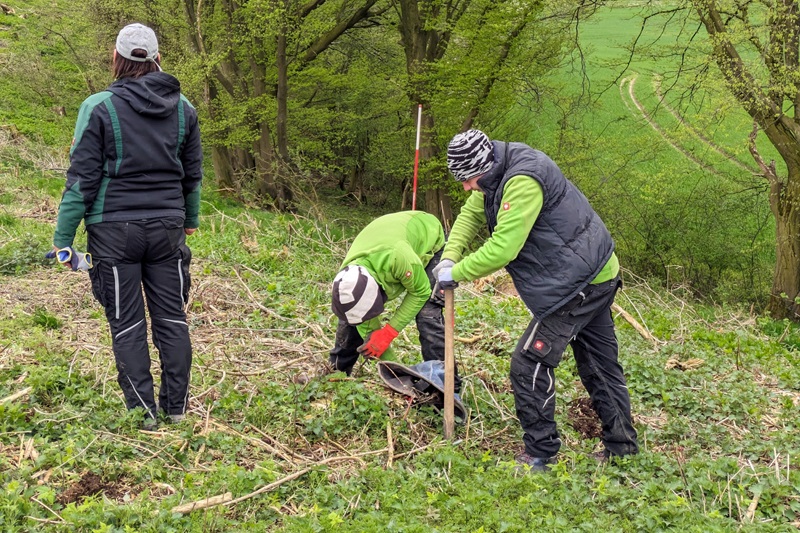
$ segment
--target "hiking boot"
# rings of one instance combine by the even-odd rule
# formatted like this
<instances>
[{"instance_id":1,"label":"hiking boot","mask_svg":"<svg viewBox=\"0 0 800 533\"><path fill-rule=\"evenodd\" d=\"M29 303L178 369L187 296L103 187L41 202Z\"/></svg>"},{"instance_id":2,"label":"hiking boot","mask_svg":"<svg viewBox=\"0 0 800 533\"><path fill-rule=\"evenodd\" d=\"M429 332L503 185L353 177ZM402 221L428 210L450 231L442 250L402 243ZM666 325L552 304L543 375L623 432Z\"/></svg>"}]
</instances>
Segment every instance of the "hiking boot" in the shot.
<instances>
[{"instance_id":1,"label":"hiking boot","mask_svg":"<svg viewBox=\"0 0 800 533\"><path fill-rule=\"evenodd\" d=\"M520 473L524 473L528 471L535 472L546 472L550 471L550 464L555 464L556 462L554 457L535 457L523 451L515 456L515 460L518 464L515 468L516 471Z\"/></svg>"},{"instance_id":2,"label":"hiking boot","mask_svg":"<svg viewBox=\"0 0 800 533\"><path fill-rule=\"evenodd\" d=\"M175 424L182 422L185 418L185 414L167 414L166 417L168 423Z\"/></svg>"}]
</instances>

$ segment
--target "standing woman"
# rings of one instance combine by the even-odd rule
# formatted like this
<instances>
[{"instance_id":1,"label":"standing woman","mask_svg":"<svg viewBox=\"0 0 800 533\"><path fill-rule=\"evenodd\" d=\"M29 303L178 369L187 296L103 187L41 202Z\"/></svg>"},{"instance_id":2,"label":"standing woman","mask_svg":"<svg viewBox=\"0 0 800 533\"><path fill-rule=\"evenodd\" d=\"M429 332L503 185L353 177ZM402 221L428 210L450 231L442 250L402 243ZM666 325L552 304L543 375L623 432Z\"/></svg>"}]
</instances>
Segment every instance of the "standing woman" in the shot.
<instances>
[{"instance_id":1,"label":"standing woman","mask_svg":"<svg viewBox=\"0 0 800 533\"><path fill-rule=\"evenodd\" d=\"M110 328L118 378L128 409L144 408L143 428L154 429L157 425L157 413L160 409L171 421L181 421L187 409L192 351L185 310L190 283L189 268L191 253L184 240L198 228L200 191L202 176L202 151L196 110L180 92L180 84L175 77L161 71L157 39L152 29L140 24L130 24L119 31L113 56L114 81L107 90L88 97L80 107L70 154L70 165L58 215L53 244L56 249L72 246L77 228L83 218L94 265L90 272L93 294L104 307ZM153 343L160 353L161 381L158 405L154 399L154 385L150 370L145 301L150 315Z\"/></svg>"}]
</instances>

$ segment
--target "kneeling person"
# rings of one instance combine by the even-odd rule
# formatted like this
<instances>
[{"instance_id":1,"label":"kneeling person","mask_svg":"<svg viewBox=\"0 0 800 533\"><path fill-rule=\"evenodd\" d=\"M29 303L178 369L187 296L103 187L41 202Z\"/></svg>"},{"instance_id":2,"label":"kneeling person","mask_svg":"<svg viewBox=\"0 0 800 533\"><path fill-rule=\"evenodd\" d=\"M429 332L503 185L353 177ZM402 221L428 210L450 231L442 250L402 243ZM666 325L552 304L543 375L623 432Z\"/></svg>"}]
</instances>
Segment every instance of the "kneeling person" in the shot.
<instances>
[{"instance_id":1,"label":"kneeling person","mask_svg":"<svg viewBox=\"0 0 800 533\"><path fill-rule=\"evenodd\" d=\"M332 310L339 319L334 347L330 353L330 363L337 370L350 374L360 354L368 357L387 360L395 359L390 344L412 319L416 320L423 359L444 361L444 340L443 299L440 294L431 295L435 280L433 270L438 263L445 240L441 224L435 216L421 211L405 211L379 217L365 227L354 240L342 264L342 269L335 277L332 290ZM380 318L386 302L404 295L403 299L396 311L382 327ZM460 390L460 380L456 374L456 391Z\"/></svg>"}]
</instances>

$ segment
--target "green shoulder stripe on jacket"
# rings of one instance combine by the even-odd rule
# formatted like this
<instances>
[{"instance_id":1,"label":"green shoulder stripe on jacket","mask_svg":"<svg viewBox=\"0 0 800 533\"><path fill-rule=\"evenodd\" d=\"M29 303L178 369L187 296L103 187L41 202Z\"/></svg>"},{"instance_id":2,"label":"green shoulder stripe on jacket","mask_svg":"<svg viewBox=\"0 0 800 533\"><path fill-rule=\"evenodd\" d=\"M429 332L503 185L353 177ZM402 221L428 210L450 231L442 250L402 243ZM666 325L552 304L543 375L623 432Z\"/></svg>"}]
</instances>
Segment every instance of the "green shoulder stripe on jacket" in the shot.
<instances>
[{"instance_id":1,"label":"green shoulder stripe on jacket","mask_svg":"<svg viewBox=\"0 0 800 533\"><path fill-rule=\"evenodd\" d=\"M96 199L92 205L90 211L84 215L84 224L87 225L102 222L103 220L104 205L106 196L106 191L111 179L107 174L107 170L101 182Z\"/></svg>"},{"instance_id":2,"label":"green shoulder stripe on jacket","mask_svg":"<svg viewBox=\"0 0 800 533\"><path fill-rule=\"evenodd\" d=\"M74 132L72 145L70 151L70 156L75 148L80 142L83 134L87 127L91 114L95 107L111 97L113 93L109 91L104 91L92 95L85 100L80 107Z\"/></svg>"},{"instance_id":3,"label":"green shoulder stripe on jacket","mask_svg":"<svg viewBox=\"0 0 800 533\"><path fill-rule=\"evenodd\" d=\"M188 99L182 94L180 94L180 101L184 102L186 104L191 108L194 109L194 107Z\"/></svg>"},{"instance_id":4,"label":"green shoulder stripe on jacket","mask_svg":"<svg viewBox=\"0 0 800 533\"><path fill-rule=\"evenodd\" d=\"M185 131L185 124L184 107L182 99L177 106L178 110L178 132L176 150L176 156L180 159L181 150L183 146L186 134Z\"/></svg>"},{"instance_id":5,"label":"green shoulder stripe on jacket","mask_svg":"<svg viewBox=\"0 0 800 533\"><path fill-rule=\"evenodd\" d=\"M105 99L104 104L108 111L112 125L115 143L116 158L115 175L119 175L119 170L123 157L123 148L121 128L115 107L110 99Z\"/></svg>"}]
</instances>

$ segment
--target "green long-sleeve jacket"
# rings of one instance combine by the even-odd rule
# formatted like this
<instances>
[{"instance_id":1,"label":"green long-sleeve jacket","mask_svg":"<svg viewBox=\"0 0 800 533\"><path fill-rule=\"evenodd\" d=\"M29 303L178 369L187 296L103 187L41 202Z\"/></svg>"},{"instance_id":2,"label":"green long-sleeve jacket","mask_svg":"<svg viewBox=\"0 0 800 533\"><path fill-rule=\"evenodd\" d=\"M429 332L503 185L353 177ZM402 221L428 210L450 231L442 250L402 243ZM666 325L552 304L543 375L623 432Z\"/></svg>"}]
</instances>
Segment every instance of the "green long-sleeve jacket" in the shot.
<instances>
[{"instance_id":1,"label":"green long-sleeve jacket","mask_svg":"<svg viewBox=\"0 0 800 533\"><path fill-rule=\"evenodd\" d=\"M502 199L503 207L497 215L497 226L489 239L474 253L464 256L468 246L474 239L480 229L486 226L486 216L484 210L484 193L477 191L472 193L462 208L453 227L442 255L442 259L449 259L457 263L452 270L453 280L458 281L470 281L483 277L504 267L517 257L534 225L543 205L543 191L538 182L526 176L515 176L508 181L503 192ZM612 279L619 272L619 261L613 253L611 257L592 283L600 283Z\"/></svg>"},{"instance_id":2,"label":"green long-sleeve jacket","mask_svg":"<svg viewBox=\"0 0 800 533\"><path fill-rule=\"evenodd\" d=\"M398 332L411 322L431 295L430 282L424 269L435 253L444 246L444 236L441 224L435 216L422 211L404 211L379 217L366 226L354 240L342 264L342 268L349 265L359 265L366 268L386 293L389 301L406 293L398 309L390 319L389 324ZM357 326L362 337L380 327L380 316Z\"/></svg>"}]
</instances>

